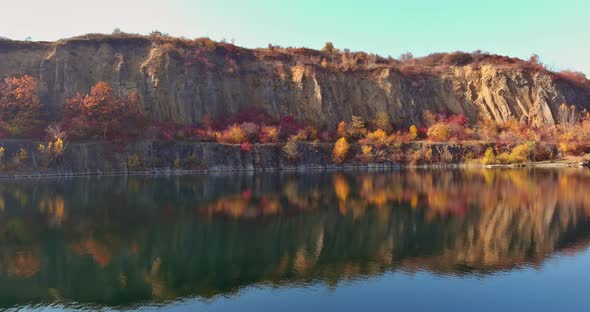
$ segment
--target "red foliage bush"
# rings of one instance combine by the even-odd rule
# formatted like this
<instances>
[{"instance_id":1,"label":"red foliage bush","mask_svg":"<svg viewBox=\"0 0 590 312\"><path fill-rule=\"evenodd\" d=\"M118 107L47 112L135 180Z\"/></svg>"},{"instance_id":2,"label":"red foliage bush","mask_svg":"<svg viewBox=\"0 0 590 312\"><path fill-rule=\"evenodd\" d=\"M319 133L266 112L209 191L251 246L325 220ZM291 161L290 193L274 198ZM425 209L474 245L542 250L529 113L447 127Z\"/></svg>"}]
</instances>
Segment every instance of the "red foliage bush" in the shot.
<instances>
[{"instance_id":1,"label":"red foliage bush","mask_svg":"<svg viewBox=\"0 0 590 312\"><path fill-rule=\"evenodd\" d=\"M280 120L280 138L284 140L285 140L291 136L298 134L301 129L302 131L305 127L304 124L296 120L294 117L290 116L283 116Z\"/></svg>"},{"instance_id":2,"label":"red foliage bush","mask_svg":"<svg viewBox=\"0 0 590 312\"><path fill-rule=\"evenodd\" d=\"M274 119L269 113L264 110L259 108L252 107L250 108L246 108L239 110L236 114L234 118L234 122L239 123L252 122L260 125L263 124L269 124L273 123Z\"/></svg>"},{"instance_id":3,"label":"red foliage bush","mask_svg":"<svg viewBox=\"0 0 590 312\"><path fill-rule=\"evenodd\" d=\"M211 70L215 69L215 64L211 61L207 55L200 50L194 50L196 51L188 50L184 50L182 54L182 56L185 62L185 64L190 65L202 64L206 69Z\"/></svg>"},{"instance_id":4,"label":"red foliage bush","mask_svg":"<svg viewBox=\"0 0 590 312\"><path fill-rule=\"evenodd\" d=\"M458 114L456 115L452 115L447 117L446 119L446 123L453 123L463 127L466 126L468 120L467 119L463 114Z\"/></svg>"},{"instance_id":5,"label":"red foliage bush","mask_svg":"<svg viewBox=\"0 0 590 312\"><path fill-rule=\"evenodd\" d=\"M216 137L215 136L215 132L210 128L198 128L194 130L194 140L199 141L203 141L208 142L215 141Z\"/></svg>"},{"instance_id":6,"label":"red foliage bush","mask_svg":"<svg viewBox=\"0 0 590 312\"><path fill-rule=\"evenodd\" d=\"M241 124L240 123L240 127L249 142L256 142L258 139L260 131L260 127L255 123L251 122L245 122Z\"/></svg>"},{"instance_id":7,"label":"red foliage bush","mask_svg":"<svg viewBox=\"0 0 590 312\"><path fill-rule=\"evenodd\" d=\"M116 95L107 83L100 82L91 88L90 94L84 95L79 94L74 97L67 100L63 110L62 122L64 130L67 132L69 137L75 139L99 139L111 141L117 143L122 143L140 138L144 135L147 124L147 120L144 114L140 110L138 106L138 98L136 94L132 93L126 96L120 96Z\"/></svg>"},{"instance_id":8,"label":"red foliage bush","mask_svg":"<svg viewBox=\"0 0 590 312\"><path fill-rule=\"evenodd\" d=\"M442 60L444 64L452 66L464 66L470 64L474 61L474 57L471 54L462 52L456 52L445 55Z\"/></svg>"},{"instance_id":9,"label":"red foliage bush","mask_svg":"<svg viewBox=\"0 0 590 312\"><path fill-rule=\"evenodd\" d=\"M567 81L576 85L580 87L586 87L590 86L590 79L589 81L584 73L566 70L556 73L554 73L552 77L553 80L562 80Z\"/></svg>"},{"instance_id":10,"label":"red foliage bush","mask_svg":"<svg viewBox=\"0 0 590 312\"><path fill-rule=\"evenodd\" d=\"M26 75L19 78L13 77L7 78L0 82L0 124L3 132L12 136L33 136L38 137L42 136L44 125L41 103L37 95L37 81L31 76Z\"/></svg>"},{"instance_id":11,"label":"red foliage bush","mask_svg":"<svg viewBox=\"0 0 590 312\"><path fill-rule=\"evenodd\" d=\"M437 123L430 125L426 134L428 138L433 141L462 140L468 139L470 135L467 130L467 118L461 114L445 116L444 114L433 115L431 114L424 114L433 120ZM432 121L426 122L431 124Z\"/></svg>"},{"instance_id":12,"label":"red foliage bush","mask_svg":"<svg viewBox=\"0 0 590 312\"><path fill-rule=\"evenodd\" d=\"M421 139L425 139L427 136L428 128L426 127L418 127L418 138Z\"/></svg>"},{"instance_id":13,"label":"red foliage bush","mask_svg":"<svg viewBox=\"0 0 590 312\"><path fill-rule=\"evenodd\" d=\"M424 76L433 75L435 71L435 68L431 67L420 66L414 65L404 65L399 67L399 70L401 74L409 78L417 77L418 76Z\"/></svg>"},{"instance_id":14,"label":"red foliage bush","mask_svg":"<svg viewBox=\"0 0 590 312\"><path fill-rule=\"evenodd\" d=\"M152 129L154 129L156 134L156 136L159 140L168 141L172 141L175 139L177 132L177 127L178 127L175 123L171 122L168 122L164 123L155 123L152 125Z\"/></svg>"},{"instance_id":15,"label":"red foliage bush","mask_svg":"<svg viewBox=\"0 0 590 312\"><path fill-rule=\"evenodd\" d=\"M248 142L243 142L245 143L240 144L240 148L242 152L246 153L250 153L252 150L252 144Z\"/></svg>"}]
</instances>

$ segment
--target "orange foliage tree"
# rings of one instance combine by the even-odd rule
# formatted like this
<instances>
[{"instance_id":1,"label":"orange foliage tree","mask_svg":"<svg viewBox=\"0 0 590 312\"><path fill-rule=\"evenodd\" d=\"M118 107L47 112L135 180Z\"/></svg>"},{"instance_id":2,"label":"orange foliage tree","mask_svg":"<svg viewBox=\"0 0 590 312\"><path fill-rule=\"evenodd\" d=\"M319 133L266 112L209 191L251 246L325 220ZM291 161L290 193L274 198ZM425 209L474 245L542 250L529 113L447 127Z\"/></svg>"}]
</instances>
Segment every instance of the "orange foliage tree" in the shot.
<instances>
[{"instance_id":1,"label":"orange foliage tree","mask_svg":"<svg viewBox=\"0 0 590 312\"><path fill-rule=\"evenodd\" d=\"M79 139L98 139L122 142L131 139L136 139L142 136L147 125L147 120L143 112L140 111L138 105L138 97L135 92L125 96L118 96L106 82L99 82L91 88L90 93L85 95L78 94L74 97L67 100L63 110L63 120L64 129L70 138Z\"/></svg>"},{"instance_id":2,"label":"orange foliage tree","mask_svg":"<svg viewBox=\"0 0 590 312\"><path fill-rule=\"evenodd\" d=\"M340 138L335 144L333 150L333 159L335 163L339 164L343 163L347 156L349 149L349 145L346 139L344 138Z\"/></svg>"},{"instance_id":3,"label":"orange foliage tree","mask_svg":"<svg viewBox=\"0 0 590 312\"><path fill-rule=\"evenodd\" d=\"M37 83L33 77L26 75L19 78L13 77L7 78L2 82L0 82L0 127L13 136L23 136L39 134L43 124L43 117L41 103L36 93Z\"/></svg>"},{"instance_id":4,"label":"orange foliage tree","mask_svg":"<svg viewBox=\"0 0 590 312\"><path fill-rule=\"evenodd\" d=\"M241 144L247 141L247 136L243 129L237 124L233 124L223 131L216 134L216 138L219 143L232 144Z\"/></svg>"}]
</instances>

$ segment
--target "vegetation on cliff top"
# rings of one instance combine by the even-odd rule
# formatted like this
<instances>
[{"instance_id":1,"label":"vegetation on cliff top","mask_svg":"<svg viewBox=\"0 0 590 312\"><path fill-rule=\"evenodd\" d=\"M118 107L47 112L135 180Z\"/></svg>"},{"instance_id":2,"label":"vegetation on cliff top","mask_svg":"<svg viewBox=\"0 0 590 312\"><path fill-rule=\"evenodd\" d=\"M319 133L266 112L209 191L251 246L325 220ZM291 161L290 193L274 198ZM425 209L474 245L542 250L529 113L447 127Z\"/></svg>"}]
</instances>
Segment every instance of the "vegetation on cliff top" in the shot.
<instances>
[{"instance_id":1,"label":"vegetation on cliff top","mask_svg":"<svg viewBox=\"0 0 590 312\"><path fill-rule=\"evenodd\" d=\"M188 65L201 65L210 70L219 70L231 73L239 72L243 64L253 60L279 61L284 63L312 65L326 70L347 71L359 71L386 68L394 69L409 77L441 73L457 66L474 66L489 65L525 69L529 71L542 71L550 73L553 79L566 81L576 86L590 88L590 82L583 73L569 70L554 72L547 70L535 53L527 60L483 52L479 50L470 53L458 51L449 53L434 53L421 57L414 57L410 52L400 55L397 59L359 51L355 52L348 49L338 49L330 41L320 50L298 47L286 47L270 44L265 48L247 49L226 41L217 42L206 37L191 39L180 37L174 37L159 31L154 31L148 35L126 33L116 28L112 34L89 34L63 39L53 42L14 41L7 38L0 38L0 48L38 47L56 45L69 45L91 43L108 43L117 45L154 45ZM281 68L277 66L277 75L281 75Z\"/></svg>"}]
</instances>

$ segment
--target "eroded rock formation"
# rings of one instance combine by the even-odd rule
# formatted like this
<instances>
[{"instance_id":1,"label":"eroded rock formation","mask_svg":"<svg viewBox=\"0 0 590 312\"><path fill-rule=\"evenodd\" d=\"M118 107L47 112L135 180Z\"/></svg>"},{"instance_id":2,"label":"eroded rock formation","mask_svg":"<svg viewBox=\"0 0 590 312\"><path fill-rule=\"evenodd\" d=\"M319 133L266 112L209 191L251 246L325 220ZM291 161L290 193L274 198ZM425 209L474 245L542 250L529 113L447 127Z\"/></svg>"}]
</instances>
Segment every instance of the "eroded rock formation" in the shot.
<instances>
[{"instance_id":1,"label":"eroded rock formation","mask_svg":"<svg viewBox=\"0 0 590 312\"><path fill-rule=\"evenodd\" d=\"M536 123L554 123L559 105L563 103L575 104L584 108L590 107L589 88L557 77L555 73L542 69L518 65L512 66L484 60L463 65L430 67L416 64L413 74L403 70L399 62L379 63L354 69L338 67L322 66L323 60L330 60L330 56L318 51L303 49L243 49L232 45L215 43L203 46L191 41L163 41L148 37L134 36L122 37L100 36L76 38L54 42L24 42L0 41L0 76L29 74L40 79L40 96L51 112L57 113L67 97L79 92L87 92L91 85L99 81L107 81L119 92L138 91L144 109L154 119L188 124L201 121L204 114L219 116L233 113L243 108L255 106L264 109L275 116L289 115L321 125L332 126L354 114L368 119L382 111L389 113L393 121L400 123L416 122L424 109L443 112L462 113L473 119L487 117L502 121L509 118L528 119Z\"/></svg>"}]
</instances>

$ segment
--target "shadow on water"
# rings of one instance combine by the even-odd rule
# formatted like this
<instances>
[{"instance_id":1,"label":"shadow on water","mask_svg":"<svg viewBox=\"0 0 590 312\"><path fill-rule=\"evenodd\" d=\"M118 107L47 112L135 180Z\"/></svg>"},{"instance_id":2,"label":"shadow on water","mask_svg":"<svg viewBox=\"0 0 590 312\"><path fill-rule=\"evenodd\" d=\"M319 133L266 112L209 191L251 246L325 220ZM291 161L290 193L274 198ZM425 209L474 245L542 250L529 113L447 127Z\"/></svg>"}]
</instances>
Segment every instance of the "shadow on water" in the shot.
<instances>
[{"instance_id":1,"label":"shadow on water","mask_svg":"<svg viewBox=\"0 0 590 312\"><path fill-rule=\"evenodd\" d=\"M557 253L573 253L587 248L590 237L590 191L590 172L578 170L474 170L432 170L377 173L279 173L230 176L126 177L98 177L65 179L9 180L0 182L0 307L76 303L88 307L116 306L121 307L163 303L190 297L208 299L236 293L240 288L255 285L290 286L321 283L334 287L345 281L377 276L389 271L415 272L425 271L444 276L486 276L527 267L537 267Z\"/></svg>"}]
</instances>

